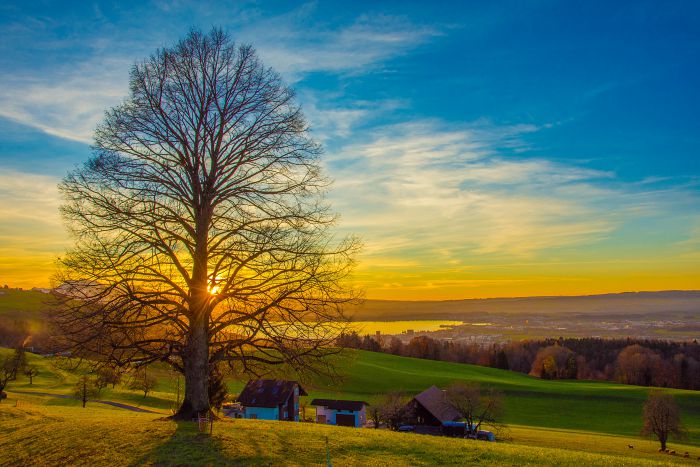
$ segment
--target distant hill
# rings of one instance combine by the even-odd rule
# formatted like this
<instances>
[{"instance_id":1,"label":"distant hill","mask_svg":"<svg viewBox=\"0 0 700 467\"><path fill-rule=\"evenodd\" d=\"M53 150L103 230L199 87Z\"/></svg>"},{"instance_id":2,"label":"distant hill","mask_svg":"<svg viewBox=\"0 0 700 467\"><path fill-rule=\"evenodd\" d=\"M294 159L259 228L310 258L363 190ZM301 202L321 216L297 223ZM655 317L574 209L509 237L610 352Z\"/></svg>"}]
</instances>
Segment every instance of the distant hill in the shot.
<instances>
[{"instance_id":1,"label":"distant hill","mask_svg":"<svg viewBox=\"0 0 700 467\"><path fill-rule=\"evenodd\" d=\"M598 314L607 316L620 315L644 315L668 312L688 314L694 316L700 316L700 290L685 291L629 292L623 293L579 296L554 296L474 299L439 301L409 301L367 300L363 303L348 310L350 316L357 321L385 321L430 319L449 320L472 319L476 315L490 314L511 315L519 314L540 315L569 313L573 315L578 314ZM0 290L0 317L21 321L28 321L38 326L43 319L43 311L46 307L47 294L36 291Z\"/></svg>"},{"instance_id":2,"label":"distant hill","mask_svg":"<svg viewBox=\"0 0 700 467\"><path fill-rule=\"evenodd\" d=\"M688 313L696 316L700 316L700 291L685 291L631 292L622 293L580 296L553 296L510 298L473 299L441 301L405 301L367 300L362 304L348 310L353 319L359 321L378 321L434 319L456 320L473 317L479 314L517 314L540 315L568 313L575 314L590 314L613 315L617 314L640 315L653 314L663 312Z\"/></svg>"},{"instance_id":3,"label":"distant hill","mask_svg":"<svg viewBox=\"0 0 700 467\"><path fill-rule=\"evenodd\" d=\"M3 332L10 330L24 330L18 333L23 335L27 331L33 334L45 329L45 318L44 311L47 307L46 303L49 296L45 293L34 290L25 291L14 289L0 289L0 342L7 343L2 340Z\"/></svg>"}]
</instances>

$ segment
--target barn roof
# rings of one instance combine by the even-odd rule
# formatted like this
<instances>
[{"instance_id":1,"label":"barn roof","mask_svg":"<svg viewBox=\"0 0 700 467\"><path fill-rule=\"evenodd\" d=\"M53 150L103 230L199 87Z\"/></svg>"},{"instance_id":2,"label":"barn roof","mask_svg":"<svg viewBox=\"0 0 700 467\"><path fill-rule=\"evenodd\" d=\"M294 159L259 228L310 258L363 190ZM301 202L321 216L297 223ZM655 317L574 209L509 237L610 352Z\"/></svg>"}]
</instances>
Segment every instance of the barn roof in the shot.
<instances>
[{"instance_id":1,"label":"barn roof","mask_svg":"<svg viewBox=\"0 0 700 467\"><path fill-rule=\"evenodd\" d=\"M315 406L321 406L326 407L333 410L343 410L360 411L365 406L370 404L363 401L341 400L317 399L313 399L310 405Z\"/></svg>"},{"instance_id":2,"label":"barn roof","mask_svg":"<svg viewBox=\"0 0 700 467\"><path fill-rule=\"evenodd\" d=\"M300 395L308 395L297 381L293 381L270 379L262 379L249 381L237 399L243 406L254 407L275 407L286 402L293 393L295 387L298 386Z\"/></svg>"},{"instance_id":3,"label":"barn roof","mask_svg":"<svg viewBox=\"0 0 700 467\"><path fill-rule=\"evenodd\" d=\"M437 419L441 422L454 421L462 418L459 412L447 403L445 392L434 385L414 397L415 400L419 403Z\"/></svg>"}]
</instances>

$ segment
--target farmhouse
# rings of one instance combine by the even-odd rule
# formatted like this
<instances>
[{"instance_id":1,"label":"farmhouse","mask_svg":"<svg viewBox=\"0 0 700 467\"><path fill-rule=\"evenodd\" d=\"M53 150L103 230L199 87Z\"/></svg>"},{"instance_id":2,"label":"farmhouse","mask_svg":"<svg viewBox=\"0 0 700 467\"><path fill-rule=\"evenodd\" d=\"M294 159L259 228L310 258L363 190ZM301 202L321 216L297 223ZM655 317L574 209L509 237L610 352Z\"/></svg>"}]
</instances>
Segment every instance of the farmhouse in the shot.
<instances>
[{"instance_id":1,"label":"farmhouse","mask_svg":"<svg viewBox=\"0 0 700 467\"><path fill-rule=\"evenodd\" d=\"M262 379L248 382L238 398L245 419L253 419L299 421L299 397L308 395L296 381L291 381L271 379Z\"/></svg>"},{"instance_id":2,"label":"farmhouse","mask_svg":"<svg viewBox=\"0 0 700 467\"><path fill-rule=\"evenodd\" d=\"M453 422L459 420L461 416L458 411L447 403L445 391L440 389L434 385L417 395L410 401L408 406L410 413L414 414L416 425L441 426L446 422Z\"/></svg>"},{"instance_id":3,"label":"farmhouse","mask_svg":"<svg viewBox=\"0 0 700 467\"><path fill-rule=\"evenodd\" d=\"M366 422L366 408L369 404L363 401L340 400L314 399L310 404L316 408L316 422L334 425L358 427L364 426Z\"/></svg>"}]
</instances>

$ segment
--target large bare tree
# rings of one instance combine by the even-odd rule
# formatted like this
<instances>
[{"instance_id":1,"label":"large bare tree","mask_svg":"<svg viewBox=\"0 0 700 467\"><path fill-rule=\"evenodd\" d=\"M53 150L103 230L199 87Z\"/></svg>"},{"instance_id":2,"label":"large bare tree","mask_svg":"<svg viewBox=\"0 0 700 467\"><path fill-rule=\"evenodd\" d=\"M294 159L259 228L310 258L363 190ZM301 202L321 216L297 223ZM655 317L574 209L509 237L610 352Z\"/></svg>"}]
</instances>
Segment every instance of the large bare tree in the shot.
<instances>
[{"instance_id":1,"label":"large bare tree","mask_svg":"<svg viewBox=\"0 0 700 467\"><path fill-rule=\"evenodd\" d=\"M343 328L342 306L354 297L344 284L358 243L352 238L336 240L331 229L336 218L322 198L329 184L319 168L320 147L309 137L307 126L293 93L273 70L264 67L251 46L237 46L219 29L206 34L194 30L174 47L160 50L131 70L129 98L108 112L95 133L94 156L81 167L69 174L59 186L64 200L61 211L74 238L74 247L61 260L57 280L60 303L53 315L67 346L84 355L90 355L110 364L135 366L163 360L185 375L185 398L175 418L186 419L209 410L208 377L213 366L226 362L237 370L258 373L271 364L285 364L298 371L313 370L332 349L330 344Z\"/></svg>"}]
</instances>

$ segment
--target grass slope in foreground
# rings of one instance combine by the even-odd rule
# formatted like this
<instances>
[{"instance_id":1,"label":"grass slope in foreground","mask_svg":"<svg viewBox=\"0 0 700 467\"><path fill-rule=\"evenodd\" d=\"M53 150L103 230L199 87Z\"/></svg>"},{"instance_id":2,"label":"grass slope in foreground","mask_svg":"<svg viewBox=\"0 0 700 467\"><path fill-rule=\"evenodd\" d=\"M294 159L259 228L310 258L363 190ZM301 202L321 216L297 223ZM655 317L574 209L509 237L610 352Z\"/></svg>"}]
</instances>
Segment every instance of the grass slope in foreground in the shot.
<instances>
[{"instance_id":1,"label":"grass slope in foreground","mask_svg":"<svg viewBox=\"0 0 700 467\"><path fill-rule=\"evenodd\" d=\"M549 448L492 443L391 432L384 430L358 429L297 423L250 420L227 420L215 423L213 436L198 434L194 423L179 423L161 420L158 416L97 408L87 410L76 407L44 406L27 403L18 407L0 403L0 463L10 465L254 465L324 465L326 461L326 437L333 465L461 465L475 463L490 465L655 465L671 462L684 462L680 458L663 457L656 461L639 457L616 456Z\"/></svg>"},{"instance_id":2,"label":"grass slope in foreground","mask_svg":"<svg viewBox=\"0 0 700 467\"><path fill-rule=\"evenodd\" d=\"M353 351L336 365L345 375L344 381L336 385L322 380L306 386L309 393L308 401L315 397L320 397L365 400L373 404L382 394L399 389L412 396L433 384L444 388L455 380L478 383L501 390L505 395L504 421L509 424L561 430L585 431L637 438L642 425L641 413L649 388L603 382L542 380L518 373L471 365L417 359L363 351ZM157 389L144 400L142 394L120 385L116 389L106 388L99 398L129 404L166 413L175 405L177 380L175 374L162 367L155 366L148 371L160 380ZM27 391L72 394L78 377L78 373L57 369L50 359L28 354L29 363L38 366L40 373L31 387L26 376L12 383L7 388L11 395L15 391ZM681 407L683 422L690 434L683 443L700 446L700 391L670 390ZM230 380L229 385L232 393L238 393L244 384L242 380ZM60 401L61 405L69 405L76 401ZM0 349L0 354L9 353L10 349Z\"/></svg>"}]
</instances>

